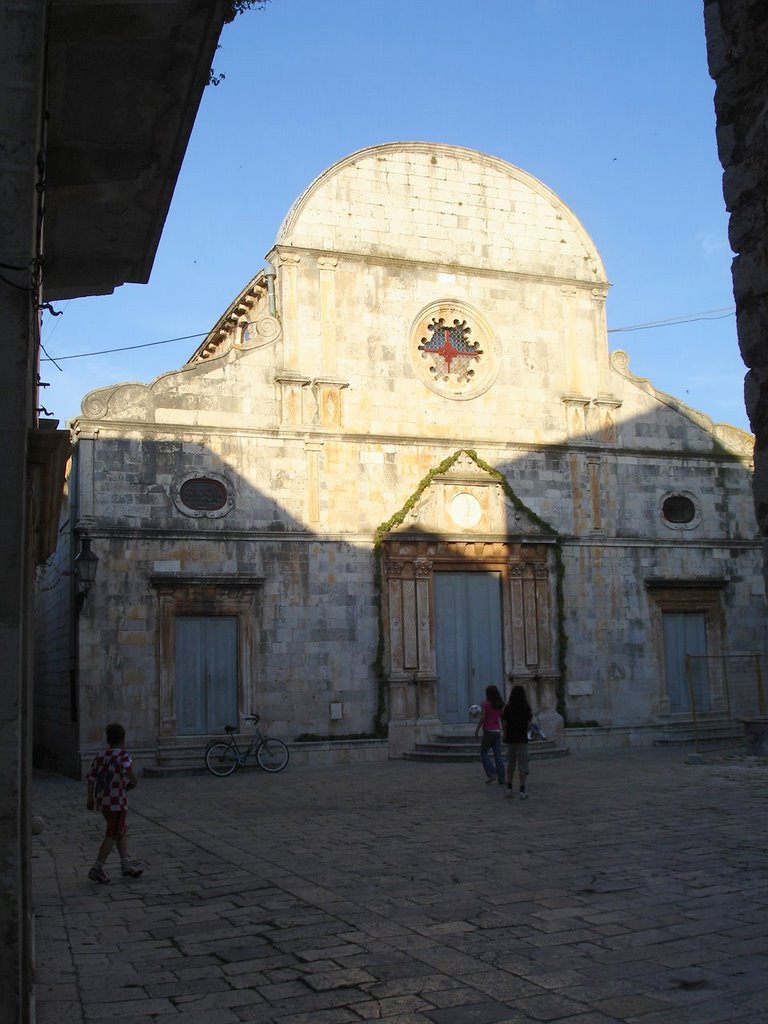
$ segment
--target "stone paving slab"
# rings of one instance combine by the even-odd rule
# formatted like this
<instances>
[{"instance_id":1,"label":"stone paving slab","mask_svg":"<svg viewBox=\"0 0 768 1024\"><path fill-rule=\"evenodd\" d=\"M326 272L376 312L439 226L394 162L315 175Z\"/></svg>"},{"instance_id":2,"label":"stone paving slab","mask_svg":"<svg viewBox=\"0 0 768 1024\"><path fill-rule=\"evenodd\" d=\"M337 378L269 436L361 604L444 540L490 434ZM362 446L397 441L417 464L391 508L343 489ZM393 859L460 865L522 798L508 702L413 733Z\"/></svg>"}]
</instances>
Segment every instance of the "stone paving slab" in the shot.
<instances>
[{"instance_id":1,"label":"stone paving slab","mask_svg":"<svg viewBox=\"0 0 768 1024\"><path fill-rule=\"evenodd\" d=\"M249 771L223 780L208 776L142 780L132 799L129 822L132 853L147 861L144 876L130 880L120 877L114 853L111 886L94 885L85 877L101 838L100 818L85 810L85 785L52 775L34 778L34 810L47 825L33 840L38 1024L144 1024L182 1020L186 1024L342 1024L378 1020L393 1024L768 1024L768 766L763 759L721 758L687 764L685 751L655 749L580 752L532 767L529 801L505 800L503 788L486 786L480 766L400 762L318 767L295 765L275 776Z\"/></svg>"}]
</instances>

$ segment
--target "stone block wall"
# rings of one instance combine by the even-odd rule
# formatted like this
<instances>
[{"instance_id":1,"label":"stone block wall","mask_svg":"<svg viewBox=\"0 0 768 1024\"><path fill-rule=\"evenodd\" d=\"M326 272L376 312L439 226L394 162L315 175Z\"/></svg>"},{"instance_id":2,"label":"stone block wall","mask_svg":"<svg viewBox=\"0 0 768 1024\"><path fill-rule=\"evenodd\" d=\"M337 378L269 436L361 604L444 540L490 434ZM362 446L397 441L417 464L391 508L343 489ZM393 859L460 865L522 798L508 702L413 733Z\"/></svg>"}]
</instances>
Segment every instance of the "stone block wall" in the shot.
<instances>
[{"instance_id":1,"label":"stone block wall","mask_svg":"<svg viewBox=\"0 0 768 1024\"><path fill-rule=\"evenodd\" d=\"M455 451L455 442L327 436L318 446L316 479L310 477L304 438L272 438L237 426L234 417L227 430L173 440L169 428L146 425L131 438L120 437L119 428L104 423L96 443L91 535L101 563L93 593L79 621L80 657L81 744L88 749L99 745L105 706L124 721L136 745L151 747L164 719L160 681L172 672L164 664L158 586L170 586L174 579L258 579L253 656L241 689L240 711L259 710L276 733L291 741L303 731L324 735L332 730L327 713L331 701L344 704L343 732L369 732L378 700L375 663L379 625L372 544L376 528L402 508L426 474ZM691 452L685 460L670 451L639 458L637 452L512 449L500 443L482 445L478 455L503 474L520 499L554 528L563 539L565 625L568 638L569 709L572 718L621 726L652 721L660 699L659 652L650 640L653 607L644 583L653 578L729 580L725 594L728 647L749 650L761 647L763 638L754 635L757 618L739 612L762 595L761 567L755 551L746 467L739 460ZM227 483L233 503L221 518L196 518L182 511L174 499L189 472L214 473ZM699 515L689 531L676 530L664 522L659 510L664 494L675 487L695 495ZM308 512L315 499L320 511L314 526Z\"/></svg>"},{"instance_id":2,"label":"stone block wall","mask_svg":"<svg viewBox=\"0 0 768 1024\"><path fill-rule=\"evenodd\" d=\"M754 489L757 517L763 535L768 531L768 74L765 67L768 48L768 7L763 0L705 0L704 9L710 74L716 83L715 101L718 151L724 169L723 190L726 206L730 214L729 237L735 256L732 268L740 351L748 369L745 385L746 408L756 440Z\"/></svg>"},{"instance_id":3,"label":"stone block wall","mask_svg":"<svg viewBox=\"0 0 768 1024\"><path fill-rule=\"evenodd\" d=\"M470 690L462 668L437 662L449 645L434 624L451 620L433 601L438 573L498 574L503 636L497 661L479 670L527 679L548 701L562 671L568 718L619 729L647 728L685 703L666 691L663 634L673 615L693 611L707 632L709 650L763 650L762 556L752 507L749 434L720 426L630 372L625 353L609 355L605 321L607 282L598 253L573 214L538 181L492 157L444 146L409 143L374 147L345 159L310 186L289 213L270 254L273 305L259 274L232 305L190 363L147 384L121 384L86 395L76 443L78 530L87 530L101 564L93 598L79 622L81 746L96 746L106 717L119 715L140 747L202 733L233 713L259 711L272 731L286 738L367 733L385 716L401 730L393 752L461 712L439 700ZM221 640L227 672L208 672L215 659L187 641L197 627L206 638L209 618L226 617L215 636L237 636L237 659ZM377 567L375 541L385 523L397 538L397 559ZM478 630L461 607L462 641L496 641L489 619ZM530 562L505 549L541 543L551 555ZM494 506L486 473L503 477L511 492ZM683 516L663 513L667 498L682 499ZM462 249L465 229L475 233L471 257Z\"/></svg>"},{"instance_id":4,"label":"stone block wall","mask_svg":"<svg viewBox=\"0 0 768 1024\"><path fill-rule=\"evenodd\" d=\"M76 776L78 769L78 729L79 703L74 685L78 662L73 633L77 626L72 561L73 557L69 510L65 507L60 528L60 541L56 552L38 569L36 594L35 669L33 740L34 763L38 768Z\"/></svg>"},{"instance_id":5,"label":"stone block wall","mask_svg":"<svg viewBox=\"0 0 768 1024\"><path fill-rule=\"evenodd\" d=\"M395 142L352 154L314 181L291 209L277 237L278 244L309 249L364 253L368 256L434 262L437 251L450 251L453 266L548 275L597 283L605 279L603 268L591 240L572 212L545 186L525 172L490 156L450 146L412 143L405 147Z\"/></svg>"}]
</instances>

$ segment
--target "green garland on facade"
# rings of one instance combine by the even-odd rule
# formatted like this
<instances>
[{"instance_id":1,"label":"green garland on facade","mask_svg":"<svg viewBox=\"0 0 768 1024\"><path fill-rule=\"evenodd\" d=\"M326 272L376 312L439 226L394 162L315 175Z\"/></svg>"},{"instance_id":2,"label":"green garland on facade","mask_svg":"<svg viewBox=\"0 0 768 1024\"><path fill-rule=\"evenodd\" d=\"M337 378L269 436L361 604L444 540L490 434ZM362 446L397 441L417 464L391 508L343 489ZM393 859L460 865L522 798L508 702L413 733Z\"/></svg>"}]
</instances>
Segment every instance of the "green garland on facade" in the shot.
<instances>
[{"instance_id":1,"label":"green garland on facade","mask_svg":"<svg viewBox=\"0 0 768 1024\"><path fill-rule=\"evenodd\" d=\"M558 679L556 699L556 709L566 723L567 711L565 698L566 658L568 639L565 627L564 588L564 564L562 554L562 542L559 532L543 520L524 503L513 490L502 473L496 470L477 456L476 452L471 450L466 452L478 466L499 482L504 492L517 510L526 514L546 533L555 538L555 583L558 645Z\"/></svg>"},{"instance_id":2,"label":"green garland on facade","mask_svg":"<svg viewBox=\"0 0 768 1024\"><path fill-rule=\"evenodd\" d=\"M374 672L377 684L377 704L373 722L373 730L375 735L383 737L388 736L388 725L386 719L386 703L387 681L383 663L384 657L384 642L382 596L381 539L374 543L375 560L374 575L374 591L377 608L378 630L377 650L374 665Z\"/></svg>"},{"instance_id":3,"label":"green garland on facade","mask_svg":"<svg viewBox=\"0 0 768 1024\"><path fill-rule=\"evenodd\" d=\"M527 506L512 489L503 474L478 457L476 451L469 449L459 449L427 474L400 510L377 528L374 534L374 550L375 560L374 583L379 625L377 650L374 669L377 680L377 708L374 718L374 733L383 737L387 734L386 709L387 680L384 665L384 648L382 547L384 538L394 528L401 525L426 490L436 478L445 474L463 454L469 456L477 466L498 482L515 509L529 517L544 533L555 539L556 599L559 674L556 705L558 713L566 720L565 688L566 654L568 639L565 629L564 598L563 591L564 567L560 534Z\"/></svg>"}]
</instances>

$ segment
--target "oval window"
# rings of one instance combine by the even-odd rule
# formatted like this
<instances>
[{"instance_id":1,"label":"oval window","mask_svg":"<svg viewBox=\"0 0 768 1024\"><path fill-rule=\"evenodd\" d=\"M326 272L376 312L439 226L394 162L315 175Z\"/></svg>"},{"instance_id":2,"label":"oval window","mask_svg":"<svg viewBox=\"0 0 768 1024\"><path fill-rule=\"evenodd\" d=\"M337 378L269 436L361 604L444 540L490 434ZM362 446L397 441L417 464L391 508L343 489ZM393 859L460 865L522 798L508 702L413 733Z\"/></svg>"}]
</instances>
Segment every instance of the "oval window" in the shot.
<instances>
[{"instance_id":1,"label":"oval window","mask_svg":"<svg viewBox=\"0 0 768 1024\"><path fill-rule=\"evenodd\" d=\"M693 522L696 515L696 509L692 500L687 496L678 494L666 498L662 505L662 514L669 523L680 525L685 525Z\"/></svg>"},{"instance_id":2,"label":"oval window","mask_svg":"<svg viewBox=\"0 0 768 1024\"><path fill-rule=\"evenodd\" d=\"M218 511L226 505L228 496L226 488L220 481L207 477L188 479L181 486L179 490L179 498L187 508L197 511Z\"/></svg>"}]
</instances>

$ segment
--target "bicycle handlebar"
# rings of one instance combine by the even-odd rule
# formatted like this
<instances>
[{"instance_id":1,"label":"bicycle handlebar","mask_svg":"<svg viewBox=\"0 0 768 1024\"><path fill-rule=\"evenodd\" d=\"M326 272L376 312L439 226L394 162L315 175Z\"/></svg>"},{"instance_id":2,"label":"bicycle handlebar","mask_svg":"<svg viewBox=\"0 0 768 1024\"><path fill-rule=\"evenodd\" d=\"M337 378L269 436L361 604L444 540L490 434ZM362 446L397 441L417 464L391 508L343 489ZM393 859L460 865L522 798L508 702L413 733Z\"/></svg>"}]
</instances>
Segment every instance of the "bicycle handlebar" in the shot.
<instances>
[{"instance_id":1,"label":"bicycle handlebar","mask_svg":"<svg viewBox=\"0 0 768 1024\"><path fill-rule=\"evenodd\" d=\"M260 715L258 714L247 716L240 716L243 721L250 721L255 724L260 721ZM225 725L224 730L227 734L232 735L239 732L238 728L230 725Z\"/></svg>"},{"instance_id":2,"label":"bicycle handlebar","mask_svg":"<svg viewBox=\"0 0 768 1024\"><path fill-rule=\"evenodd\" d=\"M255 724L261 720L261 715L240 715L244 722L253 722ZM224 732L227 732L230 736L239 731L238 727L233 725L224 725Z\"/></svg>"}]
</instances>

